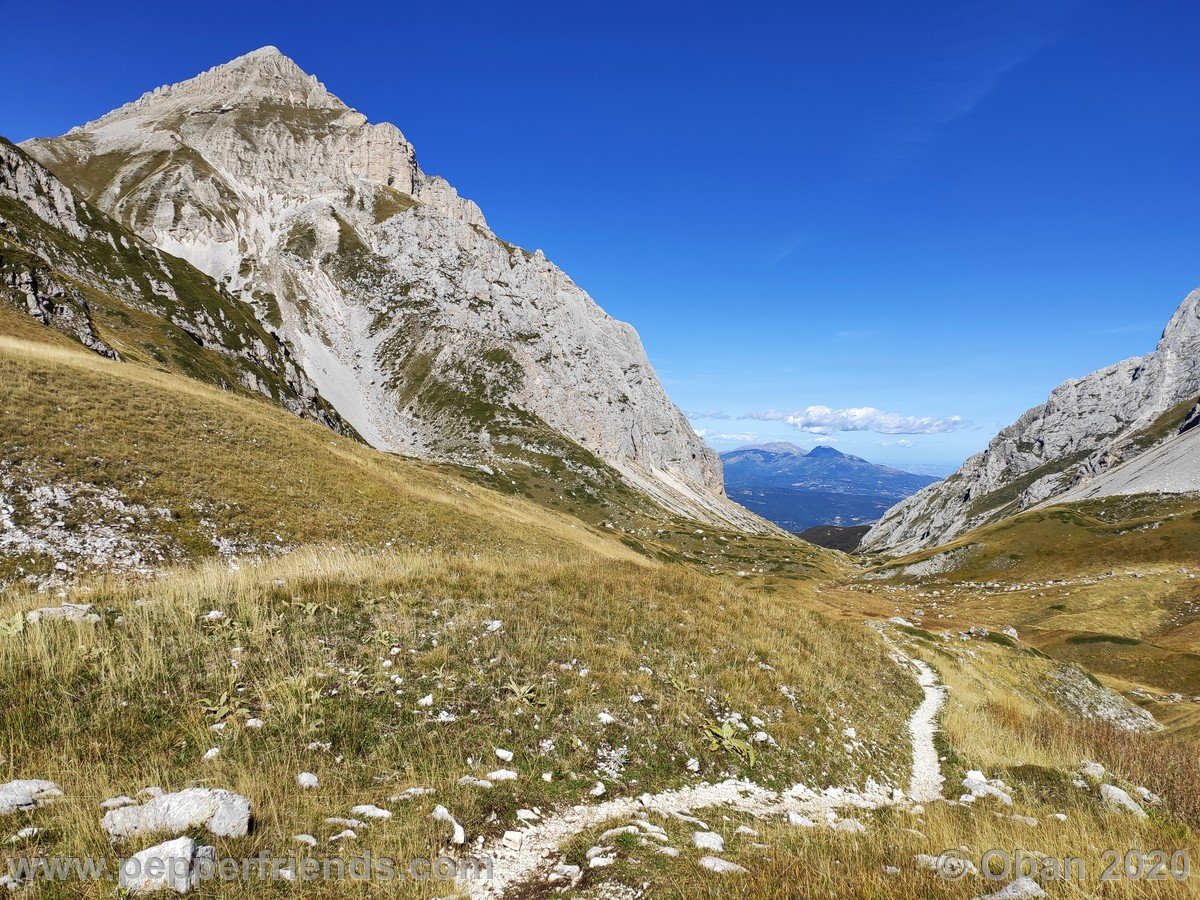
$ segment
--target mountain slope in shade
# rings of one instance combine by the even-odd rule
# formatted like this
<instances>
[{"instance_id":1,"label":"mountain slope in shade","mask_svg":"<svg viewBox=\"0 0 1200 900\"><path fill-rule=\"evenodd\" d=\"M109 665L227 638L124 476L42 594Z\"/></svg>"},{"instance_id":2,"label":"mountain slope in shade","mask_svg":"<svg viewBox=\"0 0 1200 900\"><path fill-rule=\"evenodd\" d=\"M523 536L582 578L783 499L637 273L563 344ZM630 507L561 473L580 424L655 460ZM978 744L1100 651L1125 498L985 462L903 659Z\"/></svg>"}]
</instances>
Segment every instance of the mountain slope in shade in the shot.
<instances>
[{"instance_id":1,"label":"mountain slope in shade","mask_svg":"<svg viewBox=\"0 0 1200 900\"><path fill-rule=\"evenodd\" d=\"M1145 356L1129 359L1057 387L1047 400L998 433L986 450L970 458L957 473L893 508L868 534L862 544L864 550L906 552L942 544L975 527L1002 519L1039 504L1124 493L1151 492L1179 493L1197 490L1195 455L1199 449L1194 438L1179 439L1194 425L1200 386L1200 290L1195 290L1183 302L1169 322L1155 350ZM1162 478L1154 474L1162 466Z\"/></svg>"},{"instance_id":2,"label":"mountain slope in shade","mask_svg":"<svg viewBox=\"0 0 1200 900\"><path fill-rule=\"evenodd\" d=\"M935 481L936 479L870 463L862 458L842 453L830 447L820 446L808 451L786 441L746 446L722 454L727 494L751 510L791 531L803 531L815 525L857 525L875 521L892 505Z\"/></svg>"},{"instance_id":3,"label":"mountain slope in shade","mask_svg":"<svg viewBox=\"0 0 1200 900\"><path fill-rule=\"evenodd\" d=\"M384 449L491 469L544 472L582 448L618 470L626 480L677 513L754 528L766 526L723 498L719 462L666 396L632 327L611 318L542 254L511 246L491 233L478 207L418 166L413 148L393 124L372 125L276 49L268 46L174 86L160 88L60 138L27 142L26 148L70 185L152 244L188 260L229 289L296 348L297 360L332 404L371 444Z\"/></svg>"}]
</instances>

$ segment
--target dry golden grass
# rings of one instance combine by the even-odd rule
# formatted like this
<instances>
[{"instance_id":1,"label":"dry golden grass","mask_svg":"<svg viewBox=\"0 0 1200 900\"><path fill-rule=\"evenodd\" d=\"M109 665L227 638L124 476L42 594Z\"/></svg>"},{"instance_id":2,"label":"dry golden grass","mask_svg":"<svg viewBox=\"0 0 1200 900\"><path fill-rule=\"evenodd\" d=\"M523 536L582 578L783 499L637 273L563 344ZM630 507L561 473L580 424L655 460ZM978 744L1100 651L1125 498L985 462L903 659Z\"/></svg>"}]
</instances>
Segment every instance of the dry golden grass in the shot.
<instances>
[{"instance_id":1,"label":"dry golden grass","mask_svg":"<svg viewBox=\"0 0 1200 900\"><path fill-rule=\"evenodd\" d=\"M294 833L333 834L321 821L366 801L392 808L396 818L368 828L354 849L425 858L444 848L445 830L427 820L434 803L446 804L472 834L494 835L516 824L516 808L590 802L587 792L599 778L614 796L660 790L694 780L684 762L701 759L701 777L748 776L781 787L797 781L863 783L868 776L903 784L909 761L902 726L919 692L865 628L829 622L807 610L800 594L763 596L674 565L621 562L595 554L384 552L309 549L233 569L220 562L185 569L151 583L108 584L80 594L105 615L97 626L47 622L0 641L0 739L7 777L47 777L63 785L67 801L27 817L50 831L35 847L48 855L102 851L98 801L155 783L169 790L198 784L227 787L251 797L259 827L249 839L216 841L231 856L290 847ZM703 727L733 712L762 718L779 749L760 747L757 760L709 747ZM492 749L513 749L520 779L486 791L457 785L458 777L502 767ZM222 734L199 701L227 691L236 702ZM387 797L411 786L435 786L438 795L394 805ZM872 753L846 752L839 732L851 724ZM303 793L294 780L303 769L319 774L321 789ZM33 598L10 596L5 615L34 605ZM305 750L311 741L330 741L330 754ZM267 722L259 732L243 727L252 714ZM203 620L211 608L228 613L220 624ZM211 745L222 748L216 761L200 759ZM599 723L605 710L618 724ZM229 891L256 893L252 884Z\"/></svg>"},{"instance_id":2,"label":"dry golden grass","mask_svg":"<svg viewBox=\"0 0 1200 900\"><path fill-rule=\"evenodd\" d=\"M127 503L170 511L169 519L156 515L146 528L165 538L167 559L201 558L215 554L214 538L267 551L326 541L361 546L432 547L449 550L577 548L617 559L636 559L636 553L572 520L515 497L498 494L431 465L382 454L261 402L139 365L114 363L87 352L0 338L0 377L7 393L0 420L5 437L2 462L9 473L37 484L88 485L116 489ZM31 568L51 566L46 558L28 562Z\"/></svg>"},{"instance_id":3,"label":"dry golden grass","mask_svg":"<svg viewBox=\"0 0 1200 900\"><path fill-rule=\"evenodd\" d=\"M79 351L0 338L0 374L11 394L1 414L8 467L51 482L111 485L135 503L172 509L167 532L182 559L211 555L213 533L287 555L192 562L151 581L99 575L71 598L94 603L104 618L97 626L48 622L0 639L0 778L46 777L64 786L64 803L2 822L46 826L47 832L2 853L108 853L97 803L144 787L224 786L252 798L257 826L248 838L212 841L232 857L291 848L293 835L308 831L323 840L316 852L428 857L445 849L446 829L427 818L435 802L447 805L472 835L493 836L516 824L516 809L592 802L587 791L601 778L611 798L692 783L684 763L696 756L705 779L744 775L768 786L862 784L868 776L904 786L910 763L906 721L921 693L859 618L908 614L931 599L892 585L814 586L772 573L792 552L787 540L746 541L714 531L672 545L650 532L634 544L517 497L500 495L441 468L385 456L252 400L137 365L118 365ZM1011 784L1017 812L1040 820L1034 829L990 807L932 804L919 816L888 809L869 816L861 837L754 822L760 839L732 838L739 817L706 813L750 874L722 880L698 868L690 849L676 862L625 846L621 863L588 876L589 883L651 884L648 896L867 897L976 896L1000 885L944 883L912 866L912 855L956 847L1034 850L1095 861L1104 847L1195 850L1194 746L1071 725L1046 697L1042 680L1055 663L1029 649L976 640L966 645L899 628L904 649L934 665L950 691L938 740L950 795L972 767ZM1023 611L1022 634L1046 620L1060 626L1154 631L1157 612L1119 618L1119 588L1159 601L1167 594L1146 580L1000 594L948 581L939 584L940 628L1006 624ZM1084 758L1103 761L1127 785L1143 783L1167 799L1147 823L1106 812L1069 779ZM779 747L760 747L759 759L711 747L703 728L733 713L760 717ZM366 828L352 847L330 848L325 819L368 801L394 810L393 820ZM732 546L724 558L760 571L748 579L715 579L698 570L721 537ZM502 766L495 747L513 749L519 778L486 792L457 782ZM1097 888L1099 897L1186 897L1193 886L1116 883ZM444 895L445 884L375 884L372 895ZM282 889L253 882L203 889L210 896L262 896ZM0 597L0 616L8 617L47 601L12 591ZM842 564L796 552L808 575L845 573ZM50 886L44 895L99 897L106 887ZM386 798L412 786L434 786L437 795L395 804ZM302 792L294 779L304 769L319 774L321 788ZM309 885L314 897L345 897L345 885ZM868 752L847 749L841 731L853 726ZM575 861L594 836L582 834L565 851ZM329 753L305 749L312 741L331 742ZM244 727L251 715L265 719L261 731ZM203 619L212 608L227 614L219 623Z\"/></svg>"}]
</instances>

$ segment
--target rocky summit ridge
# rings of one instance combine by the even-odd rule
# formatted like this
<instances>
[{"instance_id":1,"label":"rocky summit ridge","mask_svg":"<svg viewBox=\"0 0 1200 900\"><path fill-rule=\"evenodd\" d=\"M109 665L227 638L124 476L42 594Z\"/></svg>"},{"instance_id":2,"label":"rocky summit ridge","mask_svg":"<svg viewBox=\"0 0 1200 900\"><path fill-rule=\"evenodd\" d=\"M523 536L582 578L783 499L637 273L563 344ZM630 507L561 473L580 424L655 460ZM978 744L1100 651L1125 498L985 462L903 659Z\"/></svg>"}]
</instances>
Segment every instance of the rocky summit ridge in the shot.
<instances>
[{"instance_id":1,"label":"rocky summit ridge","mask_svg":"<svg viewBox=\"0 0 1200 900\"><path fill-rule=\"evenodd\" d=\"M290 348L293 358L342 417L370 443L382 449L485 468L588 467L595 458L673 512L758 530L766 525L723 497L721 464L666 395L633 328L609 316L541 252L524 250L494 236L478 207L440 178L423 172L405 135L391 123L372 124L274 47L264 47L180 83L159 88L61 137L28 141L22 147L80 194L157 248L187 260L253 309L258 319Z\"/></svg>"},{"instance_id":2,"label":"rocky summit ridge","mask_svg":"<svg viewBox=\"0 0 1200 900\"><path fill-rule=\"evenodd\" d=\"M957 473L893 507L864 537L862 550L906 552L942 544L973 528L1040 504L1116 494L1200 491L1200 473L1193 429L1200 392L1200 288L1187 296L1169 321L1153 353L1128 359L1056 387L1045 403L1031 409L997 434L984 451L969 458Z\"/></svg>"}]
</instances>

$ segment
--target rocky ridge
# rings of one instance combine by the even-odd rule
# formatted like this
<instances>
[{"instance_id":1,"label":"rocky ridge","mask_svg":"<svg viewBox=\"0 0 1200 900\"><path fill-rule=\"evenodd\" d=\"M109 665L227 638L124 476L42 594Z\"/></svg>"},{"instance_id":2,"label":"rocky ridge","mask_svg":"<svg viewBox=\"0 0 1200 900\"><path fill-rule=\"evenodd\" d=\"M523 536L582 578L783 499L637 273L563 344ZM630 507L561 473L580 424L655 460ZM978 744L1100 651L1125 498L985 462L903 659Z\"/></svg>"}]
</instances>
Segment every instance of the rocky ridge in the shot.
<instances>
[{"instance_id":1,"label":"rocky ridge","mask_svg":"<svg viewBox=\"0 0 1200 900\"><path fill-rule=\"evenodd\" d=\"M969 458L957 473L893 507L864 537L861 550L904 553L945 543L970 529L1042 503L1079 496L1098 496L1084 488L1188 430L1200 390L1200 289L1188 295L1169 322L1155 350L1145 356L1128 359L1057 387L1047 400L998 433L986 450ZM1189 477L1155 482L1155 490L1178 491L1196 490Z\"/></svg>"},{"instance_id":2,"label":"rocky ridge","mask_svg":"<svg viewBox=\"0 0 1200 900\"><path fill-rule=\"evenodd\" d=\"M275 48L265 47L176 85L163 87L57 139L27 141L25 148L79 192L160 249L186 259L242 299L296 351L297 362L342 416L369 442L382 449L492 469L540 466L544 457L569 458L574 444L619 471L625 480L676 513L758 529L768 527L721 496L721 464L666 396L632 327L613 319L539 251L529 252L496 238L476 204L459 197L448 183L419 169L412 146L393 124L370 124Z\"/></svg>"}]
</instances>

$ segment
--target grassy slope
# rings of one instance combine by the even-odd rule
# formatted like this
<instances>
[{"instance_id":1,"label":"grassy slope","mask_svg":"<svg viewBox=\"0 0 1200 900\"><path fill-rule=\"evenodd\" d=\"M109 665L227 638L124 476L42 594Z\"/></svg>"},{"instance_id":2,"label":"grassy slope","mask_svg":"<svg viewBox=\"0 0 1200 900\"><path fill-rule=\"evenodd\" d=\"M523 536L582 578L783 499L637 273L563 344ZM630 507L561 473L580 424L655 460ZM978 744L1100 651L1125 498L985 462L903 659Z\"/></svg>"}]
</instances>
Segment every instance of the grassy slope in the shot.
<instances>
[{"instance_id":1,"label":"grassy slope","mask_svg":"<svg viewBox=\"0 0 1200 900\"><path fill-rule=\"evenodd\" d=\"M1200 557L1200 500L1187 497L1116 497L1030 511L969 533L947 545L889 561L874 571L886 580L863 580L841 598L847 607L878 614L911 616L916 609L923 609L926 628L959 631L975 624L993 628L1016 625L1023 639L1059 660L1079 663L1121 691L1143 690L1158 698L1180 693L1182 702L1147 702L1155 717L1184 734L1200 735L1200 705L1189 701L1200 692L1200 579L1196 562ZM938 560L945 553L954 561L942 574L914 575L909 567Z\"/></svg>"},{"instance_id":2,"label":"grassy slope","mask_svg":"<svg viewBox=\"0 0 1200 900\"><path fill-rule=\"evenodd\" d=\"M136 364L116 363L70 347L0 338L0 377L8 392L1 410L5 472L43 484L115 487L127 503L171 512L151 523L182 559L213 555L212 536L255 546L281 544L305 549L259 564L197 563L153 582L109 578L77 593L104 613L98 626L46 623L0 639L0 778L49 777L63 784L68 802L3 824L33 821L50 829L22 851L101 851L97 802L147 786L224 785L251 796L261 826L250 839L221 842L231 854L290 847L295 832L334 833L321 819L367 801L396 809L394 821L369 829L360 845L384 852L430 855L445 837L428 819L433 799L389 805L387 796L411 785L430 785L473 834L495 834L512 825L515 808L579 802L601 777L611 797L736 773L774 784L906 780L908 761L902 727L919 691L859 626L828 622L808 608L803 582L777 578L717 579L694 565L652 559L609 532L466 481L450 470L380 454L259 401ZM779 748L761 747L758 759L710 747L703 728L734 712L762 718ZM497 769L493 747L512 748L521 780L486 793L456 784L459 776ZM10 589L0 611L5 617L48 601ZM295 786L295 775L306 768L319 774L324 787L310 795ZM201 703L229 692L233 713L213 716ZM865 749L847 749L840 730L854 726ZM208 624L202 615L214 607L229 614L224 623ZM252 713L268 723L260 732L242 727ZM314 739L334 744L329 754L304 749ZM216 762L200 760L210 745L223 748ZM691 756L702 761L699 776L683 766ZM617 725L600 724L602 710L616 716ZM436 723L443 710L457 721Z\"/></svg>"},{"instance_id":3,"label":"grassy slope","mask_svg":"<svg viewBox=\"0 0 1200 900\"><path fill-rule=\"evenodd\" d=\"M332 541L355 546L505 550L514 546L551 549L602 548L608 554L632 559L633 552L518 498L506 497L468 483L434 467L378 453L315 424L295 418L264 401L240 396L135 364L112 362L83 351L0 338L0 371L8 393L0 415L4 435L3 468L20 482L117 489L125 502L164 512L144 527L163 538L166 563L215 555L214 538L248 549L271 550Z\"/></svg>"},{"instance_id":4,"label":"grassy slope","mask_svg":"<svg viewBox=\"0 0 1200 900\"><path fill-rule=\"evenodd\" d=\"M225 562L195 563L155 582L109 580L78 593L104 614L98 626L45 623L0 640L0 778L49 777L63 784L68 801L4 824L39 824L48 832L7 852L101 852L96 802L149 784L226 786L251 796L259 825L251 837L216 842L231 855L291 847L293 834L308 830L324 840L339 829L322 821L364 801L392 808L395 819L363 830L354 850L425 856L444 848L445 830L427 819L435 801L447 805L472 834L494 835L516 824L515 809L583 802L598 778L615 797L735 774L771 785L861 783L869 776L904 785L908 763L904 723L919 694L869 630L813 611L842 593L774 573L739 579L709 577L702 541L726 536L691 532L697 558L664 560L670 535L653 535L660 553L635 552L621 535L472 484L450 470L382 455L258 401L134 364L117 364L77 350L11 340L0 341L0 374L12 393L2 412L8 467L52 481L112 485L138 504L169 507L176 515L160 526L188 556L212 553L211 536L302 547L289 555L232 570ZM1022 813L1068 812L1072 823L1045 848L1186 843L1168 817L1143 826L1102 814L1089 796L1053 793L1080 756L1101 756L1099 741L1072 733L1036 691L1044 660L1032 653L989 643L985 659L944 651L920 634L896 636L934 664L954 689L945 724L948 773L978 765L1018 786ZM751 876L717 882L699 873L690 849L675 863L626 849L616 867L588 874L588 883L651 884L654 896L793 896L797 878L810 880L813 896L910 897L935 882L908 866L909 855L960 843L1010 845L1025 828L978 810L935 807L920 821L880 812L863 838L757 823L766 851L732 835L736 820L715 819ZM734 712L763 719L778 748L761 747L758 759L711 747L703 728ZM486 792L456 784L460 776L502 767L492 748L511 749L519 779ZM751 569L768 568L778 551L768 539L738 545ZM394 804L387 797L416 785L437 787L436 796ZM393 885L375 893L442 895L446 886ZM9 591L0 615L47 602ZM293 779L303 769L318 773L323 787L303 793ZM1035 715L1061 726L1034 734L1019 724ZM884 863L906 866L897 880L879 875ZM216 715L208 710L226 691L234 701ZM232 893L263 895L275 890L251 884ZM845 727L855 727L862 748L847 747ZM566 850L572 860L586 849L586 834ZM251 714L267 722L259 732L243 727ZM211 608L228 614L221 624L203 620ZM331 752L305 750L311 741L330 741ZM215 762L200 759L214 745L222 750ZM701 762L698 776L684 768L692 756ZM952 889L973 897L979 883Z\"/></svg>"}]
</instances>

